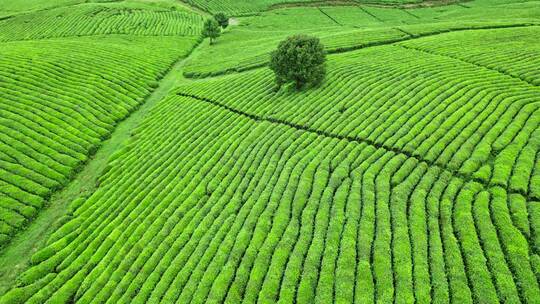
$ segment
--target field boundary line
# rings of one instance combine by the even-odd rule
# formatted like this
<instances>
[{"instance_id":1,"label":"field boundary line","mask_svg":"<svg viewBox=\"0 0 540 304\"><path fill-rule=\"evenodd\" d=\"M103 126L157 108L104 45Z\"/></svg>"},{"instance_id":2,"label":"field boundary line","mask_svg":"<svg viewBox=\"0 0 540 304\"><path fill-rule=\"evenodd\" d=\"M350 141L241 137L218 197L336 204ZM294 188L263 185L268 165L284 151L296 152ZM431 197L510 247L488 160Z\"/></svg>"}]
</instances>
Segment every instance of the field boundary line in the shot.
<instances>
[{"instance_id":1,"label":"field boundary line","mask_svg":"<svg viewBox=\"0 0 540 304\"><path fill-rule=\"evenodd\" d=\"M417 19L422 19L416 15L405 9L401 8L400 10L405 13Z\"/></svg>"},{"instance_id":2,"label":"field boundary line","mask_svg":"<svg viewBox=\"0 0 540 304\"><path fill-rule=\"evenodd\" d=\"M517 24L497 25L489 25L472 28L459 28L450 30L431 32L424 34L413 35L404 31L398 27L394 28L394 29L408 34L410 36L381 41L343 47L339 47L334 49L326 50L326 53L331 55L345 53L355 51L362 49L386 45L390 45L406 41L424 38L425 37L440 35L453 32L482 30L511 28L540 26L540 23L515 23ZM240 68L238 66L214 72L197 74L198 73L184 73L184 77L198 80L209 79L225 75L232 74L241 73L257 69L266 67L269 62L263 62L248 67Z\"/></svg>"},{"instance_id":3,"label":"field boundary line","mask_svg":"<svg viewBox=\"0 0 540 304\"><path fill-rule=\"evenodd\" d=\"M375 7L385 8L408 9L431 7L437 7L454 5L458 5L465 2L469 2L473 0L429 0L416 3L401 4L397 3L391 4L386 4L380 1L372 0L319 0L320 1L302 2L290 2L276 3L269 6L265 11L270 11L280 9L298 7L306 7L329 6L359 6L363 5Z\"/></svg>"},{"instance_id":4,"label":"field boundary line","mask_svg":"<svg viewBox=\"0 0 540 304\"><path fill-rule=\"evenodd\" d=\"M325 131L312 128L277 118L267 117L256 115L239 110L222 103L209 98L203 97L188 93L181 92L177 92L176 95L190 98L213 105L238 115L243 116L258 122L267 122L278 125L290 127L298 130L315 134L320 136L362 144L367 144L379 149L393 152L398 155L401 154L409 158L415 159L420 163L425 163L430 166L439 168L450 173L455 177L467 182L474 182L480 184L486 189L494 187L499 187L503 189L509 194L518 194L522 196L529 202L538 201L540 202L540 198L531 196L529 193L516 189L512 189L508 186L503 185L480 179L467 174L462 173L457 170L451 169L446 166L424 158L422 156L411 153L389 145L381 144L369 139L361 138L350 136L335 134Z\"/></svg>"},{"instance_id":5,"label":"field boundary line","mask_svg":"<svg viewBox=\"0 0 540 304\"><path fill-rule=\"evenodd\" d=\"M512 77L512 78L526 83L536 87L539 86L529 81L518 76L513 75L503 70L499 70L477 63L461 58L441 53L434 51L401 44L395 44L398 46L405 49L409 50L413 50L428 54L430 55L446 57L464 63L476 66L478 68L482 68L487 69L491 71L496 72L501 75L506 76Z\"/></svg>"},{"instance_id":6,"label":"field boundary line","mask_svg":"<svg viewBox=\"0 0 540 304\"><path fill-rule=\"evenodd\" d=\"M340 26L344 26L340 23L335 19L327 13L323 11L321 7L317 7L318 10L332 21L338 25Z\"/></svg>"},{"instance_id":7,"label":"field boundary line","mask_svg":"<svg viewBox=\"0 0 540 304\"><path fill-rule=\"evenodd\" d=\"M372 13L368 11L363 7L361 6L357 6L359 7L361 11L370 16L374 19L379 22L384 23L384 21L377 16Z\"/></svg>"}]
</instances>

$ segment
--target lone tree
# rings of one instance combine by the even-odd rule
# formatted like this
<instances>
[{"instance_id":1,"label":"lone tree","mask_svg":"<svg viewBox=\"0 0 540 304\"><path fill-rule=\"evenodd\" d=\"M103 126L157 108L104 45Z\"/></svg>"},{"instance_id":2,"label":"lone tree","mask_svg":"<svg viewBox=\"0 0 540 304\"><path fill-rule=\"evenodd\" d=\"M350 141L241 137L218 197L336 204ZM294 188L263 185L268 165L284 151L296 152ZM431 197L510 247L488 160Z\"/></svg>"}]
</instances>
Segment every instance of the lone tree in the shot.
<instances>
[{"instance_id":1,"label":"lone tree","mask_svg":"<svg viewBox=\"0 0 540 304\"><path fill-rule=\"evenodd\" d=\"M223 29L225 29L229 24L229 19L223 12L219 12L214 15L214 18Z\"/></svg>"},{"instance_id":2,"label":"lone tree","mask_svg":"<svg viewBox=\"0 0 540 304\"><path fill-rule=\"evenodd\" d=\"M289 37L280 43L277 49L271 53L270 68L274 71L276 83L279 89L284 83L295 82L296 89L300 89L307 85L315 86L321 83L325 76L326 71L325 64L326 57L324 48L319 39L305 35L297 35Z\"/></svg>"},{"instance_id":3,"label":"lone tree","mask_svg":"<svg viewBox=\"0 0 540 304\"><path fill-rule=\"evenodd\" d=\"M220 36L221 32L219 25L215 20L211 19L207 19L204 24L202 35L206 38L210 38L210 44L213 44L214 40L218 37Z\"/></svg>"}]
</instances>

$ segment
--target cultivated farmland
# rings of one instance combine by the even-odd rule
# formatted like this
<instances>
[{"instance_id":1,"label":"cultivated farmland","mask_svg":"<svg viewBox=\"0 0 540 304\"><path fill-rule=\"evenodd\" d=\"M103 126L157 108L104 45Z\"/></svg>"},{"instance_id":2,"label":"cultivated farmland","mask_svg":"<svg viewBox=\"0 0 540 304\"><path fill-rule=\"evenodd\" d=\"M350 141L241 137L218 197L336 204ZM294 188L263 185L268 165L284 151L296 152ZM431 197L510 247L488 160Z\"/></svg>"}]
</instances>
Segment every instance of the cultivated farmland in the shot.
<instances>
[{"instance_id":1,"label":"cultivated farmland","mask_svg":"<svg viewBox=\"0 0 540 304\"><path fill-rule=\"evenodd\" d=\"M228 71L241 71L267 64L268 55L279 41L292 34L299 33L307 33L319 37L329 52L333 53L362 48L368 46L395 42L423 36L434 35L448 31L471 29L508 27L537 24L536 16L540 15L540 7L529 5L514 6L510 4L502 5L497 11L481 2L470 8L465 8L457 5L441 8L418 8L406 10L396 8L358 7L290 8L274 10L255 16L240 19L240 24L233 30L224 33L219 44L212 48L206 48L195 54L186 67L184 73L188 77L202 77L210 75L218 75ZM508 18L512 14L516 14L517 18ZM487 43L483 47L487 47L491 44Z\"/></svg>"},{"instance_id":2,"label":"cultivated farmland","mask_svg":"<svg viewBox=\"0 0 540 304\"><path fill-rule=\"evenodd\" d=\"M123 38L110 36L97 39L67 39L59 41L51 40L6 43L1 50L2 82L0 93L3 101L0 105L3 120L1 138L1 159L2 211L0 215L3 224L0 239L1 246L42 207L51 193L66 183L74 173L98 147L101 141L109 136L115 124L137 108L174 60L188 53L196 39L192 38ZM144 47L150 44L161 49L160 56ZM129 47L123 39L130 39Z\"/></svg>"},{"instance_id":3,"label":"cultivated farmland","mask_svg":"<svg viewBox=\"0 0 540 304\"><path fill-rule=\"evenodd\" d=\"M540 303L540 31L540 3L536 1L480 0L463 2L423 1L247 1L236 0L0 1L0 303L486 303ZM319 37L327 52L326 75L322 85L295 90L291 85L277 90L268 57L281 40L296 33ZM234 18L212 45L201 36L204 21L217 11Z\"/></svg>"},{"instance_id":4,"label":"cultivated farmland","mask_svg":"<svg viewBox=\"0 0 540 304\"><path fill-rule=\"evenodd\" d=\"M0 36L0 41L27 40L34 40L59 37L72 37L127 34L133 36L199 36L203 18L195 13L181 10L143 5L137 3L128 5L115 3L110 4L80 4L75 11L70 7L63 7L26 14L18 15L0 22L0 26L3 30Z\"/></svg>"},{"instance_id":5,"label":"cultivated farmland","mask_svg":"<svg viewBox=\"0 0 540 304\"><path fill-rule=\"evenodd\" d=\"M230 15L234 15L238 16L245 15L252 15L257 14L262 11L274 8L297 6L318 6L327 4L332 5L340 5L355 6L367 3L386 6L401 6L414 4L421 5L425 0L370 0L366 1L360 0L326 1L312 0L260 0L246 1L224 0L186 0L186 2L205 11L213 13L220 12L225 12Z\"/></svg>"}]
</instances>

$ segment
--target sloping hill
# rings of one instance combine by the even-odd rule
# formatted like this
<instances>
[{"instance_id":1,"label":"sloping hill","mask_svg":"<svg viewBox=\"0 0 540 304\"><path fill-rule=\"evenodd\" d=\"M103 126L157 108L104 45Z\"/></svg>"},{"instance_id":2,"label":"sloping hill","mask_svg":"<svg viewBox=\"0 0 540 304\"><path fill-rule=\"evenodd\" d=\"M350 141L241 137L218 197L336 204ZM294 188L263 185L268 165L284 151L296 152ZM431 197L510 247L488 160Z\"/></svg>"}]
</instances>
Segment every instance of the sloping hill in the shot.
<instances>
[{"instance_id":1,"label":"sloping hill","mask_svg":"<svg viewBox=\"0 0 540 304\"><path fill-rule=\"evenodd\" d=\"M378 301L473 303L479 301L496 302L500 300L534 302L540 292L535 274L538 270L538 169L538 104L540 93L535 85L501 71L510 64L503 59L498 66L483 67L480 59L452 57L416 50L442 46L448 34L330 56L328 77L323 87L299 93L273 90L272 75L265 69L193 82L161 102L137 130L132 141L114 157L97 190L88 200L74 203L73 219L50 238L49 245L33 256L34 266L20 277L19 287L6 294L5 300L102 302L227 303L250 302L316 303ZM538 33L538 27L459 32L464 42L472 35L514 37L513 42L531 44ZM499 57L516 56L509 48L500 47ZM511 65L515 74L528 73L526 67L519 71L517 63Z\"/></svg>"},{"instance_id":2,"label":"sloping hill","mask_svg":"<svg viewBox=\"0 0 540 304\"><path fill-rule=\"evenodd\" d=\"M509 4L492 7L486 4L472 4L470 9L455 5L438 8L427 8L405 9L370 7L326 7L290 8L275 10L250 17L238 18L239 25L229 27L216 44L196 53L185 69L185 76L190 77L203 77L244 70L265 65L269 60L269 54L281 40L289 35L301 33L313 35L320 38L329 53L334 53L352 50L378 44L383 44L451 31L473 29L507 27L537 24L540 17L540 6L527 3Z\"/></svg>"},{"instance_id":3,"label":"sloping hill","mask_svg":"<svg viewBox=\"0 0 540 304\"><path fill-rule=\"evenodd\" d=\"M2 246L44 206L50 194L64 185L99 146L101 141L109 136L117 122L124 118L141 104L160 78L177 58L187 54L197 38L133 38L117 36L93 39L59 40L44 40L37 42L13 42L2 44L0 64L2 68L0 74L1 118L0 178L1 208L0 219L2 226L0 237Z\"/></svg>"},{"instance_id":4,"label":"sloping hill","mask_svg":"<svg viewBox=\"0 0 540 304\"><path fill-rule=\"evenodd\" d=\"M0 21L0 234L5 247L0 249L0 294L0 303L499 303L536 303L540 298L540 70L540 7L536 1L480 0L450 6L413 8L357 5L345 7L314 6L277 9L238 19L213 46L199 41L203 17L170 1L129 1L102 4L88 3L28 12ZM319 36L329 52L326 78L320 87L296 91L286 87L276 90L272 72L265 66L269 53L282 38L300 32ZM76 185L70 191L82 193L57 209L65 216L38 219L47 229L22 229L88 159L122 118L136 119L121 130L122 138L100 156L101 166L84 185ZM239 13L264 10L276 1L222 1L201 1L212 9ZM23 246L9 241L15 233ZM144 112L134 112L145 102Z\"/></svg>"},{"instance_id":5,"label":"sloping hill","mask_svg":"<svg viewBox=\"0 0 540 304\"><path fill-rule=\"evenodd\" d=\"M445 5L451 2L460 2L458 1L436 0L435 1L413 0L321 0L260 0L246 1L224 0L186 0L186 2L203 10L212 13L223 12L229 15L235 16L256 14L263 11L275 8L290 7L297 7L326 5L334 5L338 6L349 5L356 5L367 4L389 6L414 5L420 5L425 1L427 6L440 5Z\"/></svg>"},{"instance_id":6,"label":"sloping hill","mask_svg":"<svg viewBox=\"0 0 540 304\"><path fill-rule=\"evenodd\" d=\"M27 40L43 39L61 37L74 37L119 34L142 36L200 36L203 19L200 15L173 7L164 8L159 6L153 6L136 3L112 3L110 4L83 4L75 6L61 7L27 14L23 14L1 21L0 26L3 30L0 34L0 41Z\"/></svg>"}]
</instances>

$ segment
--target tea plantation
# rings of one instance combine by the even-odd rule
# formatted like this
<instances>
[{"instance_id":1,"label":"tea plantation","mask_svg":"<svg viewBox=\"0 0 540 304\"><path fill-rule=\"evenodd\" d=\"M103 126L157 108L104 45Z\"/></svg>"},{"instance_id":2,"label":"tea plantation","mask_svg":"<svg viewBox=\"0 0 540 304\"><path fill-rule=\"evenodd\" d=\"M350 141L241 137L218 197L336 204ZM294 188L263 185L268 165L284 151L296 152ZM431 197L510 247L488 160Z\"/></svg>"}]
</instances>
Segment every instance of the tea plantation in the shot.
<instances>
[{"instance_id":1,"label":"tea plantation","mask_svg":"<svg viewBox=\"0 0 540 304\"><path fill-rule=\"evenodd\" d=\"M540 303L540 2L519 0L421 1L155 0L96 1L0 0L0 303ZM269 56L281 40L296 33L319 37L327 53L326 76L321 85L295 90L291 85L276 89ZM217 12L224 12L232 19L213 45L202 36L204 21Z\"/></svg>"}]
</instances>

